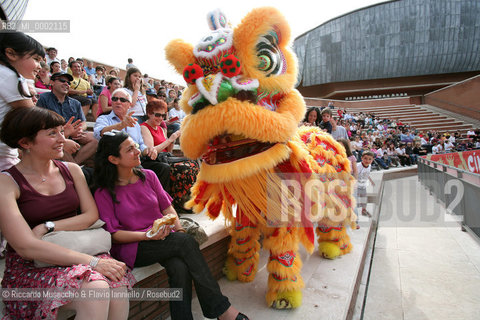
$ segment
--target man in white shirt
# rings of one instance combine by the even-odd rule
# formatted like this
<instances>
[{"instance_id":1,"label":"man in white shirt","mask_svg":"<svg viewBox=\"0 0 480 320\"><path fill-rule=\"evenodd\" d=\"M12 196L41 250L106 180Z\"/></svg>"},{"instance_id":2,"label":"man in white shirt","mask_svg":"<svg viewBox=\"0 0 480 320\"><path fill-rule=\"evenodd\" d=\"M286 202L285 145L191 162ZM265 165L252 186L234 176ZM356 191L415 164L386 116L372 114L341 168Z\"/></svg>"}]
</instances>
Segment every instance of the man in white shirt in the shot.
<instances>
[{"instance_id":1,"label":"man in white shirt","mask_svg":"<svg viewBox=\"0 0 480 320\"><path fill-rule=\"evenodd\" d=\"M450 153L454 147L453 143L450 142L450 140L445 140L444 146L445 150L446 153Z\"/></svg>"},{"instance_id":2,"label":"man in white shirt","mask_svg":"<svg viewBox=\"0 0 480 320\"><path fill-rule=\"evenodd\" d=\"M410 157L406 154L405 145L406 144L401 143L397 149L396 147L397 156L399 157L401 165L403 166L407 165L410 166L411 164Z\"/></svg>"},{"instance_id":3,"label":"man in white shirt","mask_svg":"<svg viewBox=\"0 0 480 320\"><path fill-rule=\"evenodd\" d=\"M442 145L438 144L438 142L435 138L432 142L433 145L432 150L432 154L436 154L443 153L444 149L443 149Z\"/></svg>"}]
</instances>

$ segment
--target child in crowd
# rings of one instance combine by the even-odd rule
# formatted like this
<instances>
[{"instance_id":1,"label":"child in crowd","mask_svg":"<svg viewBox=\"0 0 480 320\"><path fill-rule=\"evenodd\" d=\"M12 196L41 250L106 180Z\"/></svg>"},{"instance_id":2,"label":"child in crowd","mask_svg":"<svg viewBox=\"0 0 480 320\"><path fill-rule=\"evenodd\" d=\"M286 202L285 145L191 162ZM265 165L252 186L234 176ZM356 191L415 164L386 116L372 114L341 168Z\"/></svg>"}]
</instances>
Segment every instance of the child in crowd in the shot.
<instances>
[{"instance_id":1,"label":"child in crowd","mask_svg":"<svg viewBox=\"0 0 480 320\"><path fill-rule=\"evenodd\" d=\"M0 33L0 81L2 88L0 91L0 130L5 116L11 109L21 107L34 107L34 102L32 99L35 95L34 89L30 89L27 83L26 79L34 80L41 67L40 63L45 55L45 52L41 44L31 37L20 32L9 32L7 33ZM20 161L17 149L9 147L2 141L0 141L0 171L8 169ZM0 233L0 256L2 256L6 243Z\"/></svg>"},{"instance_id":2,"label":"child in crowd","mask_svg":"<svg viewBox=\"0 0 480 320\"><path fill-rule=\"evenodd\" d=\"M362 155L361 162L357 164L357 169L358 173L356 193L357 206L362 208L361 214L365 216L371 217L371 214L366 210L367 202L367 188L370 180L373 186L374 184L370 177L371 165L374 159L375 154L371 151L365 151Z\"/></svg>"},{"instance_id":3,"label":"child in crowd","mask_svg":"<svg viewBox=\"0 0 480 320\"><path fill-rule=\"evenodd\" d=\"M330 120L332 117L332 112L330 108L326 108L322 110L321 114L322 118L322 122L320 124L320 128L327 132L331 134L332 130L332 123L331 125Z\"/></svg>"},{"instance_id":4,"label":"child in crowd","mask_svg":"<svg viewBox=\"0 0 480 320\"><path fill-rule=\"evenodd\" d=\"M7 112L13 108L22 107L33 107L34 103L32 99L32 95L25 79L34 79L41 68L40 63L45 55L42 45L29 36L19 32L0 33L0 81L2 88L0 91L0 127ZM5 143L0 142L0 171L7 169L19 162L17 149L8 147Z\"/></svg>"},{"instance_id":5,"label":"child in crowd","mask_svg":"<svg viewBox=\"0 0 480 320\"><path fill-rule=\"evenodd\" d=\"M170 134L174 133L180 129L180 125L183 120L186 116L185 112L182 110L179 104L179 98L175 98L172 104L172 108L168 111L169 119L167 126L167 128Z\"/></svg>"},{"instance_id":6,"label":"child in crowd","mask_svg":"<svg viewBox=\"0 0 480 320\"><path fill-rule=\"evenodd\" d=\"M356 179L358 178L358 174L356 158L353 154L351 150L350 144L349 140L343 139L338 139L337 141L341 143L344 147L346 151L346 153L351 165L351 173L355 178Z\"/></svg>"}]
</instances>

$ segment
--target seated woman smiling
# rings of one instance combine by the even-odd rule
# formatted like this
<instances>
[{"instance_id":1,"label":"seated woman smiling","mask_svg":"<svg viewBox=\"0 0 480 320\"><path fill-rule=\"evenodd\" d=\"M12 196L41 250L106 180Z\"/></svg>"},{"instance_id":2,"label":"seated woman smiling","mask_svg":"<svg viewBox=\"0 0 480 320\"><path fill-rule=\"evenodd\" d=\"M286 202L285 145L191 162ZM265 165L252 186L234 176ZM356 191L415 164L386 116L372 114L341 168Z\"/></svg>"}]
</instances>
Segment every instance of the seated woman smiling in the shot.
<instances>
[{"instance_id":1,"label":"seated woman smiling","mask_svg":"<svg viewBox=\"0 0 480 320\"><path fill-rule=\"evenodd\" d=\"M54 112L41 108L30 108L22 107L10 111L6 116L1 129L1 140L12 148L19 148L24 152L21 162L0 174L0 228L8 242L5 265L5 271L2 283L2 288L36 288L57 290L104 289L113 288L124 290L132 285L135 280L124 263L113 259L107 253L94 256L67 249L58 245L41 240L44 235L52 231L73 231L84 230L99 218L97 209L80 167L74 163L64 163L55 159L63 157L63 145L65 141L63 130L64 119ZM57 299L47 299L31 301L4 301L6 314L9 319L55 319L60 307L76 310L76 319L127 319L129 307L128 299L97 300L89 299L71 299L61 297ZM32 260L43 262L55 266L37 268Z\"/></svg>"},{"instance_id":2,"label":"seated woman smiling","mask_svg":"<svg viewBox=\"0 0 480 320\"><path fill-rule=\"evenodd\" d=\"M186 158L177 157L173 157L170 153L173 149L175 142L182 132L179 130L167 137L167 126L166 121L168 118L167 104L163 100L153 99L146 105L147 120L140 125L143 139L146 146L153 148L158 152L159 159L168 161L171 168L170 180L170 190L166 191L173 197L172 205L181 213L187 211L184 207L184 203L190 198L190 190L196 180L199 170L199 166L197 162Z\"/></svg>"},{"instance_id":3,"label":"seated woman smiling","mask_svg":"<svg viewBox=\"0 0 480 320\"><path fill-rule=\"evenodd\" d=\"M140 151L133 140L123 131L104 132L99 144L95 160L95 181L98 188L95 197L101 218L106 222L105 229L111 233L114 241L111 252L113 256L123 261L130 267L140 267L158 263L164 266L168 275L170 288L183 288L183 296L181 301L170 301L171 319L191 319L192 281L195 285L196 292L204 315L209 318L232 319L242 320L247 318L232 307L227 297L222 294L216 281L213 277L196 241L181 228L178 218L174 222L173 229L166 227L153 236L148 238L147 233L155 220L169 214L177 215L171 204L171 198L163 189L156 176L152 171L139 168L140 162Z\"/></svg>"},{"instance_id":4,"label":"seated woman smiling","mask_svg":"<svg viewBox=\"0 0 480 320\"><path fill-rule=\"evenodd\" d=\"M143 123L141 125L142 136L145 143L148 147L152 147L156 149L157 153L166 152L171 152L174 146L176 140L180 135L180 131L177 131L167 138L167 126L165 122L168 116L167 105L163 100L154 99L146 105L147 120Z\"/></svg>"}]
</instances>

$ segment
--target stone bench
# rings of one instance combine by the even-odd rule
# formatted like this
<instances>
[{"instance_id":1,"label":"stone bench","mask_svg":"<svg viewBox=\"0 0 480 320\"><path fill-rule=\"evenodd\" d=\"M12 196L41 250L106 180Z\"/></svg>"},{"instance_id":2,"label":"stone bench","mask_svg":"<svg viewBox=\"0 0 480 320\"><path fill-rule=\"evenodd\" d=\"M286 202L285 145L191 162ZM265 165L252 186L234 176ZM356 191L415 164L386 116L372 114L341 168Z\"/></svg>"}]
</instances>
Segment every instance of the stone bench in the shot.
<instances>
[{"instance_id":1,"label":"stone bench","mask_svg":"<svg viewBox=\"0 0 480 320\"><path fill-rule=\"evenodd\" d=\"M226 258L230 238L225 227L225 222L222 215L213 222L204 214L200 214L184 214L184 216L191 218L200 224L208 236L208 241L201 245L200 248L207 262L214 277L218 280L223 276L222 271ZM139 268L135 268L132 272L137 281L134 287L139 288L169 288L167 273L159 263L148 266ZM169 310L168 301L131 301L130 306L129 319L165 319L169 317ZM58 319L73 319L75 313L71 312L60 312ZM3 276L5 264L5 260L0 260L0 275ZM0 299L0 317L3 316L3 304Z\"/></svg>"}]
</instances>

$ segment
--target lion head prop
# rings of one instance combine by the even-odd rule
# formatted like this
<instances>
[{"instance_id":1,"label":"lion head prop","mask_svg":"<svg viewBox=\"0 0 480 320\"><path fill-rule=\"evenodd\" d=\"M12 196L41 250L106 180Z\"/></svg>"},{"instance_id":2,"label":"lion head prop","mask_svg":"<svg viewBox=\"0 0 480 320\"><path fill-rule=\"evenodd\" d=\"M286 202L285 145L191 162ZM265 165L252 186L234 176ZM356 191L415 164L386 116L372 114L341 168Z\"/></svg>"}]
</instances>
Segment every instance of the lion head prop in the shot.
<instances>
[{"instance_id":1,"label":"lion head prop","mask_svg":"<svg viewBox=\"0 0 480 320\"><path fill-rule=\"evenodd\" d=\"M292 308L300 306L303 283L300 273L301 261L297 253L299 241L311 252L314 248L314 230L313 223L317 221L321 256L334 257L352 250L344 224L355 220L352 211L350 164L346 157L344 149L327 134L318 129L298 128L298 124L305 114L305 102L295 87L297 73L296 57L290 48L290 29L284 17L275 8L260 8L251 11L235 29L230 28L225 15L219 10L210 13L207 20L211 30L194 46L179 40L170 41L166 49L167 58L188 84L180 102L187 115L182 124L181 147L185 155L193 159L202 158L201 168L188 205L198 212L205 211L213 219L222 213L228 222L232 238L225 270L229 280L252 281L258 266L260 233L264 234L263 246L271 252L267 268L269 273L268 289L266 297L268 305L277 308ZM290 181L290 187L285 187L286 180Z\"/></svg>"}]
</instances>

